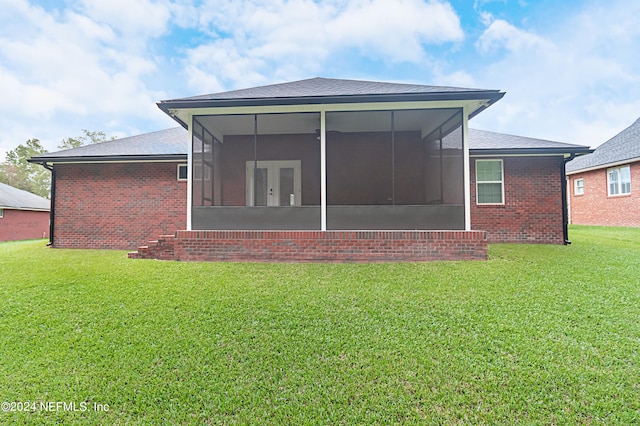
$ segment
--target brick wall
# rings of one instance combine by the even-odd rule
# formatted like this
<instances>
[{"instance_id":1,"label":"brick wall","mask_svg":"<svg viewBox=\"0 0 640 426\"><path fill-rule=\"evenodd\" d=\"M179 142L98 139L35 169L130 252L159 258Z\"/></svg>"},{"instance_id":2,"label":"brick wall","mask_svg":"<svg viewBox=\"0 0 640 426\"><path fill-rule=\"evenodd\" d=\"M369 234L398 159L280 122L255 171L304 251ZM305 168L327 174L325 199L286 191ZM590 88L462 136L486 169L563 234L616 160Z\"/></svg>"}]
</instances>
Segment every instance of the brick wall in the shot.
<instances>
[{"instance_id":1,"label":"brick wall","mask_svg":"<svg viewBox=\"0 0 640 426\"><path fill-rule=\"evenodd\" d=\"M112 163L108 164L55 164L56 176L56 195L54 241L54 247L69 248L88 248L133 249L153 236L170 233L186 228L186 200L187 182L177 180L177 163Z\"/></svg>"},{"instance_id":2,"label":"brick wall","mask_svg":"<svg viewBox=\"0 0 640 426\"><path fill-rule=\"evenodd\" d=\"M148 240L186 228L186 182L176 180L176 163L119 163L115 164L66 164L56 165L57 180L54 246L69 248L104 248L133 250ZM475 158L471 160L471 208L472 230L486 230L488 242L563 243L560 169L562 161L561 157L504 157L506 205L502 206L477 206L475 199Z\"/></svg>"},{"instance_id":3,"label":"brick wall","mask_svg":"<svg viewBox=\"0 0 640 426\"><path fill-rule=\"evenodd\" d=\"M570 175L568 181L568 188L570 211L570 221L574 224L605 226L619 226L640 227L640 162L631 164L631 195L609 196L607 185L607 168ZM584 195L574 195L574 181L580 178L584 179Z\"/></svg>"},{"instance_id":4,"label":"brick wall","mask_svg":"<svg viewBox=\"0 0 640 426\"><path fill-rule=\"evenodd\" d=\"M49 234L49 211L36 211L22 210L4 209L3 217L0 220L0 241L8 241L34 239L48 238Z\"/></svg>"},{"instance_id":5,"label":"brick wall","mask_svg":"<svg viewBox=\"0 0 640 426\"><path fill-rule=\"evenodd\" d=\"M560 244L564 243L562 221L561 169L562 165L562 157L495 157L503 159L505 205L477 205L476 198L475 158L471 159L470 169L471 179L471 213L472 229L486 230L489 242L527 243L539 243Z\"/></svg>"},{"instance_id":6,"label":"brick wall","mask_svg":"<svg viewBox=\"0 0 640 426\"><path fill-rule=\"evenodd\" d=\"M138 252L128 254L132 258L145 258L172 259L184 261L226 261L331 262L388 262L411 261L460 260L487 260L487 244L485 232L479 231L278 231L178 231L175 237L163 237L147 246L141 247Z\"/></svg>"}]
</instances>

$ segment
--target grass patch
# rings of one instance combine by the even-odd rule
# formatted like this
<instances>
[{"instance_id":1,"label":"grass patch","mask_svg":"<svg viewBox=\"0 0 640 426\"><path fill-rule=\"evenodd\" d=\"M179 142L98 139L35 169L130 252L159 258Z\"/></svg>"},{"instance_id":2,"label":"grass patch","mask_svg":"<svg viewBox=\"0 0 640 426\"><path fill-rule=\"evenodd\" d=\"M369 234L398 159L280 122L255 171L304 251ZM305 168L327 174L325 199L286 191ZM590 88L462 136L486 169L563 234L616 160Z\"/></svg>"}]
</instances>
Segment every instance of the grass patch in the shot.
<instances>
[{"instance_id":1,"label":"grass patch","mask_svg":"<svg viewBox=\"0 0 640 426\"><path fill-rule=\"evenodd\" d=\"M640 285L640 229L571 227L571 246L515 245L490 245L490 261L389 264L247 264L161 262L127 259L124 252L49 249L43 241L0 244L0 402L74 402L76 410L0 412L0 423L7 424L354 424L430 423L439 424L630 424L640 422ZM93 411L93 403L108 405L108 410Z\"/></svg>"}]
</instances>

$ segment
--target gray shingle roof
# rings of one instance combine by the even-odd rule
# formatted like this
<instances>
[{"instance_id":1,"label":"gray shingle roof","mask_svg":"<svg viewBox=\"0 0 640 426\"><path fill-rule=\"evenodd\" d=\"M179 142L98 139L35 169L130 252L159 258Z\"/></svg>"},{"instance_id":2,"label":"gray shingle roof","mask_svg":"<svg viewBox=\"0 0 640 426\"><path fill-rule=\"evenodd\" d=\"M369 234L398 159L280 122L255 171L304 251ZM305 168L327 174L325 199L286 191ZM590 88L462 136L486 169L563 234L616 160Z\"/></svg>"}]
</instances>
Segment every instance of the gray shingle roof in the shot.
<instances>
[{"instance_id":1,"label":"gray shingle roof","mask_svg":"<svg viewBox=\"0 0 640 426\"><path fill-rule=\"evenodd\" d=\"M330 79L317 77L303 80L224 92L177 99L172 101L203 100L223 100L250 99L316 97L398 94L423 94L465 92L483 92L487 90L440 86L394 83L339 79Z\"/></svg>"},{"instance_id":2,"label":"gray shingle roof","mask_svg":"<svg viewBox=\"0 0 640 426\"><path fill-rule=\"evenodd\" d=\"M594 152L588 155L579 157L575 159L567 164L567 172L575 172L583 170L604 167L608 165L623 162L627 160L640 159L640 117L630 126L606 142L596 148Z\"/></svg>"},{"instance_id":3,"label":"gray shingle roof","mask_svg":"<svg viewBox=\"0 0 640 426\"><path fill-rule=\"evenodd\" d=\"M518 150L523 153L541 150L550 152L567 153L583 153L589 150L587 146L578 145L546 140L526 137L506 134L469 128L469 144L472 152L496 151L498 154L500 151L517 153Z\"/></svg>"},{"instance_id":4,"label":"gray shingle roof","mask_svg":"<svg viewBox=\"0 0 640 426\"><path fill-rule=\"evenodd\" d=\"M49 200L34 194L8 185L0 182L0 208L7 209L34 210L44 210L48 211L50 208L50 202Z\"/></svg>"},{"instance_id":5,"label":"gray shingle roof","mask_svg":"<svg viewBox=\"0 0 640 426\"><path fill-rule=\"evenodd\" d=\"M119 160L134 159L171 159L175 157L186 157L188 146L188 133L182 126L159 131L113 140L40 155L32 158L30 162L40 162L44 161L51 162L59 161L63 159L79 159L88 160L92 159L96 161L108 159Z\"/></svg>"},{"instance_id":6,"label":"gray shingle roof","mask_svg":"<svg viewBox=\"0 0 640 426\"><path fill-rule=\"evenodd\" d=\"M148 160L162 160L167 159L182 160L186 159L189 146L188 132L182 126L169 129L71 149L45 154L31 158L31 162L53 162L80 161L84 162L97 161ZM474 129L469 129L469 143L472 154L480 154L484 153L499 154L503 153L522 154L541 152L552 153L588 152L588 147L551 141L504 134Z\"/></svg>"}]
</instances>

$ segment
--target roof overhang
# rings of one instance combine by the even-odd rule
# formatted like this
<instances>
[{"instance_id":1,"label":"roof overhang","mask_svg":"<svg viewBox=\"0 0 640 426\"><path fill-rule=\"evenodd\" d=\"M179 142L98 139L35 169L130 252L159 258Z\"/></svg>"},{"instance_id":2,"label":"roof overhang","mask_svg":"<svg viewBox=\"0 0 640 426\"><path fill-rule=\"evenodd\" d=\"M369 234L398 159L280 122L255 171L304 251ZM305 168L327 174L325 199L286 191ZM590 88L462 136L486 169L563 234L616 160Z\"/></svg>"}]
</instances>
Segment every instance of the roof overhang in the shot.
<instances>
[{"instance_id":1,"label":"roof overhang","mask_svg":"<svg viewBox=\"0 0 640 426\"><path fill-rule=\"evenodd\" d=\"M453 108L466 107L470 119L502 98L505 93L495 90L473 91L400 94L354 95L334 96L270 98L216 99L182 99L162 101L157 103L158 107L186 129L192 115L236 114L257 114L270 113L354 110L361 110L368 109L372 110L422 108Z\"/></svg>"},{"instance_id":2,"label":"roof overhang","mask_svg":"<svg viewBox=\"0 0 640 426\"><path fill-rule=\"evenodd\" d=\"M0 205L0 209L5 210L29 211L36 211L49 212L50 210L49 208L45 208L27 207L7 206Z\"/></svg>"},{"instance_id":3,"label":"roof overhang","mask_svg":"<svg viewBox=\"0 0 640 426\"><path fill-rule=\"evenodd\" d=\"M470 156L478 157L479 156L556 156L571 157L571 156L588 154L593 151L587 147L575 146L577 147L565 148L531 148L481 149L475 149L471 148L469 152Z\"/></svg>"},{"instance_id":4,"label":"roof overhang","mask_svg":"<svg viewBox=\"0 0 640 426\"><path fill-rule=\"evenodd\" d=\"M74 163L113 163L136 162L163 162L186 161L187 157L187 153L183 154L161 155L135 155L113 156L80 156L68 157L52 156L48 157L45 155L34 157L27 160L29 162L37 164L51 164Z\"/></svg>"}]
</instances>

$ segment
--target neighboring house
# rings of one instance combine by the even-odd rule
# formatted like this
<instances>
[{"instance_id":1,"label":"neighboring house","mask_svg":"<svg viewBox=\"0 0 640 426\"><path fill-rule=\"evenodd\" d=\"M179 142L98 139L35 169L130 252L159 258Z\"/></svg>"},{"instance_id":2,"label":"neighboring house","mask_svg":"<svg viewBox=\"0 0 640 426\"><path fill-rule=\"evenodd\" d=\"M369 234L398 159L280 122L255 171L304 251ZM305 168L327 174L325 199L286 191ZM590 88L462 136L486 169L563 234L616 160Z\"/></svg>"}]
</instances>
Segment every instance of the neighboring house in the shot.
<instances>
[{"instance_id":1,"label":"neighboring house","mask_svg":"<svg viewBox=\"0 0 640 426\"><path fill-rule=\"evenodd\" d=\"M151 238L165 235L133 256L197 260L370 261L486 258L486 242L523 242L563 244L567 238L563 223L564 161L573 155L588 152L588 147L467 129L467 121L504 96L500 91L315 78L289 83L160 102L158 106L183 127L33 157L30 161L53 167L55 188L53 247L132 248Z\"/></svg>"},{"instance_id":2,"label":"neighboring house","mask_svg":"<svg viewBox=\"0 0 640 426\"><path fill-rule=\"evenodd\" d=\"M49 200L26 191L18 189L0 182L0 241L6 241L36 239L45 238L49 237L49 210L50 204Z\"/></svg>"},{"instance_id":3,"label":"neighboring house","mask_svg":"<svg viewBox=\"0 0 640 426\"><path fill-rule=\"evenodd\" d=\"M596 148L593 153L577 158L567 164L568 186L571 223L587 225L640 227L640 118L630 126L606 142Z\"/></svg>"}]
</instances>

